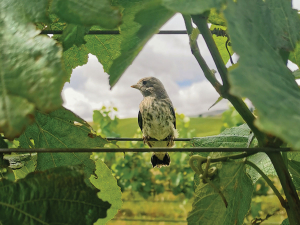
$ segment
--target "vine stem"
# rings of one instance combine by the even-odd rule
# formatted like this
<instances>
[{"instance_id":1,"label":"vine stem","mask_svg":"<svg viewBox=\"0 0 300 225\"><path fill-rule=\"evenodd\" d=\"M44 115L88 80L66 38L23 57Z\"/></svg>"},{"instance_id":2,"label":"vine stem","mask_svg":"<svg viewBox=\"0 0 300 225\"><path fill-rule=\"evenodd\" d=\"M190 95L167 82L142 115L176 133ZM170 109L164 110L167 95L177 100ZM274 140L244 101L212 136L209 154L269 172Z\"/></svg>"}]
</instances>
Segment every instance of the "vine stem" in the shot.
<instances>
[{"instance_id":1,"label":"vine stem","mask_svg":"<svg viewBox=\"0 0 300 225\"><path fill-rule=\"evenodd\" d=\"M211 72L201 55L196 41L191 39L192 32L191 17L185 15L183 16L190 39L190 45L192 52L199 64L208 80L222 97L229 100L253 132L258 141L260 147L264 147L268 146L268 139L265 133L261 132L258 128L254 126L254 122L255 118L241 98L234 96L229 93L230 86L228 80L228 71L221 57L207 24L207 17L205 13L201 15L193 15L192 17L194 22L197 26L204 39L216 65L222 79L223 85L219 83ZM269 153L268 155L276 171L279 178L288 202L286 204L286 209L288 216L290 225L300 225L300 201L288 170L280 153ZM274 143L274 147L280 147L280 142Z\"/></svg>"},{"instance_id":2,"label":"vine stem","mask_svg":"<svg viewBox=\"0 0 300 225\"><path fill-rule=\"evenodd\" d=\"M212 85L219 94L221 95L221 91L222 86L216 78L214 74L210 69L208 66L200 53L200 51L197 42L197 38L193 39L191 37L194 27L193 29L191 21L191 16L189 15L183 15L183 16L189 37L190 45L192 54L193 54L201 68L202 68L204 74L207 79Z\"/></svg>"},{"instance_id":3,"label":"vine stem","mask_svg":"<svg viewBox=\"0 0 300 225\"><path fill-rule=\"evenodd\" d=\"M286 202L277 189L274 185L272 181L269 178L260 168L250 161L246 160L245 159L245 163L255 169L264 179L272 189L275 194L278 198L282 206L285 208L287 207L286 204Z\"/></svg>"},{"instance_id":4,"label":"vine stem","mask_svg":"<svg viewBox=\"0 0 300 225\"><path fill-rule=\"evenodd\" d=\"M279 153L268 153L268 155L275 169L280 181L285 194L287 200L286 207L286 212L287 212L290 225L300 225L300 201L295 187L293 183L289 172L284 162L282 155Z\"/></svg>"},{"instance_id":5,"label":"vine stem","mask_svg":"<svg viewBox=\"0 0 300 225\"><path fill-rule=\"evenodd\" d=\"M235 108L239 113L248 125L255 135L260 145L263 146L266 140L265 134L258 129L258 128L254 126L254 122L255 118L242 99L237 97L230 94L229 91L230 86L228 80L228 72L216 45L213 39L211 32L208 27L207 22L207 17L204 15L193 15L192 18L194 22L197 26L204 39L211 54L216 65L222 80L223 84L219 89L221 89L219 93L223 98L228 99ZM204 73L205 73L206 68L202 67L198 59L200 54L198 46L195 46L198 48L197 55L199 51L199 54L196 58L200 65ZM185 23L191 23L187 16L184 16ZM190 36L190 27L189 29L187 25L187 31ZM196 47L191 45L192 49ZM212 83L213 87L215 85Z\"/></svg>"}]
</instances>

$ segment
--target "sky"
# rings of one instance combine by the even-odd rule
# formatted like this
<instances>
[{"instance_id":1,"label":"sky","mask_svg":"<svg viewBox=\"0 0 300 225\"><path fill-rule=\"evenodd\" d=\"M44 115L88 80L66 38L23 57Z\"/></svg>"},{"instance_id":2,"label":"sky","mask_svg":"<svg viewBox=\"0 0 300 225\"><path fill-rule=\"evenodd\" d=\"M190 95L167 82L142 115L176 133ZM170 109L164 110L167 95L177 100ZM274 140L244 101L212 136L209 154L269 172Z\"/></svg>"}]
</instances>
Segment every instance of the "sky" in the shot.
<instances>
[{"instance_id":1,"label":"sky","mask_svg":"<svg viewBox=\"0 0 300 225\"><path fill-rule=\"evenodd\" d=\"M137 117L139 109L139 104L143 98L141 93L137 90L130 87L132 85L137 83L141 78L153 76L161 80L175 108L178 113L183 113L188 116L194 116L211 111L228 109L229 105L228 100L223 100L208 111L209 107L218 99L219 95L212 86L206 79L200 67L191 52L187 35L179 34L181 35L154 35L147 43L133 62L128 68L114 87L110 90L108 75L103 70L102 66L94 55L89 55L88 63L73 70L70 81L65 84L62 92L62 96L64 101L63 105L87 121L92 121L93 111L102 108L102 106L110 106L118 108L117 116L120 118L126 118ZM185 26L181 14L176 14L159 30L185 30ZM198 44L202 55L211 69L217 70L212 58L201 35L199 35ZM293 0L293 7L300 10L300 0ZM292 71L298 68L294 63L289 63L288 66ZM237 61L238 57L234 55L232 60ZM228 61L227 66L232 65Z\"/></svg>"}]
</instances>

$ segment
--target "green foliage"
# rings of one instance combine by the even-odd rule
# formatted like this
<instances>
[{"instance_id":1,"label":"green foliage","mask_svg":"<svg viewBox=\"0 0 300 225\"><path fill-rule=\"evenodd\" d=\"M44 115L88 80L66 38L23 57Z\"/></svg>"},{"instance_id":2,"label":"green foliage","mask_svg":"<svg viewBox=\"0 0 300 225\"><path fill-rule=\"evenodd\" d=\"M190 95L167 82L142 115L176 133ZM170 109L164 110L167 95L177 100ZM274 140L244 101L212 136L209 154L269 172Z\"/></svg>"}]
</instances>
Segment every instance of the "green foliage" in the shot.
<instances>
[{"instance_id":1,"label":"green foliage","mask_svg":"<svg viewBox=\"0 0 300 225\"><path fill-rule=\"evenodd\" d=\"M230 57L229 58L229 53L230 53L231 56L233 53L231 46L230 47L227 43L227 47L229 51L230 52L228 52L226 48L226 43L228 39L228 37L222 36L218 36L214 34L213 37L214 40L216 44L222 58L225 65L227 63ZM226 27L225 26L211 25L210 30L219 29L223 31L226 31Z\"/></svg>"},{"instance_id":2,"label":"green foliage","mask_svg":"<svg viewBox=\"0 0 300 225\"><path fill-rule=\"evenodd\" d=\"M39 32L32 22L47 22L46 9L48 2L47 0L35 1L5 0L0 3L1 16L0 14L0 49L1 53L0 60L1 67L0 86L0 91L1 95L0 102L0 132L4 132L5 136L11 139L20 135L27 125L33 122L34 118L33 116L35 108L45 112L56 109L63 103L60 95L63 85L67 78L62 68L61 59L62 49L52 40L45 36L38 35Z\"/></svg>"},{"instance_id":3,"label":"green foliage","mask_svg":"<svg viewBox=\"0 0 300 225\"><path fill-rule=\"evenodd\" d=\"M196 147L218 147L237 148L256 147L258 143L255 138L250 144L251 136L251 131L249 127L245 124L236 127L228 128L218 135L198 138L194 138L191 140L191 144ZM265 153L258 153L248 157L248 160L256 164L265 174L270 175L276 175L273 165L268 157ZM258 172L251 167L247 167L247 172L254 184L261 176ZM234 153L228 153L222 152L224 153L198 153L204 156L210 155L213 159L215 157L219 157L227 155L231 155Z\"/></svg>"},{"instance_id":4,"label":"green foliage","mask_svg":"<svg viewBox=\"0 0 300 225\"><path fill-rule=\"evenodd\" d=\"M34 124L30 125L18 139L22 148L80 148L103 147L107 142L106 140L94 134L89 125L82 119L70 111L64 108L61 108L48 114L46 114L36 111L35 116L36 120ZM37 157L37 170L43 170L55 167L81 164L86 165L84 169L88 178L94 172L95 168L94 162L90 159L91 153L78 152L68 153L61 152L59 153L39 153Z\"/></svg>"},{"instance_id":5,"label":"green foliage","mask_svg":"<svg viewBox=\"0 0 300 225\"><path fill-rule=\"evenodd\" d=\"M240 57L238 67L229 73L229 78L231 85L231 93L237 96L249 98L255 106L258 113L258 117L255 123L258 128L264 131L279 137L290 144L294 149L300 149L300 144L298 136L300 131L298 125L293 129L289 129L300 122L299 118L300 108L300 94L298 86L291 72L286 66L278 53L278 50L293 51L300 36L298 31L300 27L300 23L297 11L291 8L291 3L285 0L265 1L256 0L254 1L241 0L236 2L229 2L227 9L223 12L228 22L228 29L234 50ZM260 21L268 21L268 23L263 23Z\"/></svg>"},{"instance_id":6,"label":"green foliage","mask_svg":"<svg viewBox=\"0 0 300 225\"><path fill-rule=\"evenodd\" d=\"M216 8L219 9L223 6L222 5L227 1L223 0L206 1L200 0L161 0L163 1L163 5L170 9L183 14L199 14L203 13L212 8Z\"/></svg>"},{"instance_id":7,"label":"green foliage","mask_svg":"<svg viewBox=\"0 0 300 225\"><path fill-rule=\"evenodd\" d=\"M104 201L108 201L111 205L110 209L108 209L106 218L100 219L94 224L97 225L104 225L115 216L122 205L122 198L121 200L122 194L120 188L117 184L117 182L113 175L112 176L112 171L106 166L102 160L98 159L95 163L96 163L96 171L94 176L93 174L90 178L91 183L98 189L101 190L98 194L98 197Z\"/></svg>"},{"instance_id":8,"label":"green foliage","mask_svg":"<svg viewBox=\"0 0 300 225\"><path fill-rule=\"evenodd\" d=\"M8 167L9 163L7 160L2 157L4 157L3 153L0 153L0 174L3 168L7 168ZM0 148L8 148L8 147L7 143L3 140L2 136L0 134Z\"/></svg>"},{"instance_id":9,"label":"green foliage","mask_svg":"<svg viewBox=\"0 0 300 225\"><path fill-rule=\"evenodd\" d=\"M289 56L289 60L291 61L300 67L300 46L299 41L296 46L296 47L293 52L291 52Z\"/></svg>"},{"instance_id":10,"label":"green foliage","mask_svg":"<svg viewBox=\"0 0 300 225\"><path fill-rule=\"evenodd\" d=\"M228 203L228 207L226 208L224 203L221 198L208 183L200 183L197 187L195 193L195 199L193 203L193 208L187 219L188 223L193 225L200 224L208 224L206 225L215 224L242 224L245 216L249 209L253 190L252 180L247 176L245 164L242 162L227 162L225 163L218 163L217 167L218 169L218 174L212 181L217 188L223 193Z\"/></svg>"},{"instance_id":11,"label":"green foliage","mask_svg":"<svg viewBox=\"0 0 300 225\"><path fill-rule=\"evenodd\" d=\"M250 128L245 124L242 125L238 127L236 127L225 129L221 134L214 136L202 137L198 138L194 138L191 140L191 144L195 147L232 147L230 148L239 147L247 147L247 145L251 132Z\"/></svg>"},{"instance_id":12,"label":"green foliage","mask_svg":"<svg viewBox=\"0 0 300 225\"><path fill-rule=\"evenodd\" d=\"M289 170L292 176L293 180L294 183L297 190L300 191L300 162L298 161L293 160L289 160L288 166L289 164Z\"/></svg>"},{"instance_id":13,"label":"green foliage","mask_svg":"<svg viewBox=\"0 0 300 225\"><path fill-rule=\"evenodd\" d=\"M117 111L117 108L113 107L107 107L103 106L100 110L94 110L93 113L93 128L96 130L97 134L102 135L106 137L120 137L120 135L116 132L116 128L119 122L119 118L112 114L116 111Z\"/></svg>"},{"instance_id":14,"label":"green foliage","mask_svg":"<svg viewBox=\"0 0 300 225\"><path fill-rule=\"evenodd\" d=\"M111 29L117 27L121 22L121 16L119 11L116 7L111 7L109 0L96 0L92 1L84 0L53 0L50 8L50 12L56 14L60 18L66 22L70 24L76 24L86 26L98 25L102 27Z\"/></svg>"},{"instance_id":15,"label":"green foliage","mask_svg":"<svg viewBox=\"0 0 300 225\"><path fill-rule=\"evenodd\" d=\"M120 54L113 61L113 62L109 68L104 70L110 75L110 85L114 86L128 66L131 64L142 48L150 38L164 23L174 15L174 12L169 10L162 6L160 0L149 0L147 1L141 0L137 2L125 1L120 1L120 5L124 8L123 15L123 23L120 27L121 32L120 49L119 47ZM107 66L103 62L104 68Z\"/></svg>"},{"instance_id":16,"label":"green foliage","mask_svg":"<svg viewBox=\"0 0 300 225\"><path fill-rule=\"evenodd\" d=\"M86 43L84 39L84 37L89 31L90 27L81 26L72 24L68 24L65 28L63 32L63 34L59 39L60 42L62 42L64 51L66 51L74 45L75 45L78 47Z\"/></svg>"},{"instance_id":17,"label":"green foliage","mask_svg":"<svg viewBox=\"0 0 300 225\"><path fill-rule=\"evenodd\" d=\"M208 22L212 24L213 25L226 26L226 21L223 14L215 9L216 8L212 8L210 11L209 17L208 18Z\"/></svg>"},{"instance_id":18,"label":"green foliage","mask_svg":"<svg viewBox=\"0 0 300 225\"><path fill-rule=\"evenodd\" d=\"M222 117L223 125L221 129L221 131L226 130L224 129L229 128L239 126L245 123L242 117L241 116L231 104L228 109L222 113Z\"/></svg>"},{"instance_id":19,"label":"green foliage","mask_svg":"<svg viewBox=\"0 0 300 225\"><path fill-rule=\"evenodd\" d=\"M290 225L288 218L284 220L281 224L282 225Z\"/></svg>"},{"instance_id":20,"label":"green foliage","mask_svg":"<svg viewBox=\"0 0 300 225\"><path fill-rule=\"evenodd\" d=\"M23 179L14 182L4 179L0 181L0 220L2 224L30 224L34 225L47 224L93 224L99 218L106 218L107 211L110 207L110 204L98 198L96 189L87 186L84 180L84 172L80 168L74 167L60 167L37 173L30 173Z\"/></svg>"}]
</instances>

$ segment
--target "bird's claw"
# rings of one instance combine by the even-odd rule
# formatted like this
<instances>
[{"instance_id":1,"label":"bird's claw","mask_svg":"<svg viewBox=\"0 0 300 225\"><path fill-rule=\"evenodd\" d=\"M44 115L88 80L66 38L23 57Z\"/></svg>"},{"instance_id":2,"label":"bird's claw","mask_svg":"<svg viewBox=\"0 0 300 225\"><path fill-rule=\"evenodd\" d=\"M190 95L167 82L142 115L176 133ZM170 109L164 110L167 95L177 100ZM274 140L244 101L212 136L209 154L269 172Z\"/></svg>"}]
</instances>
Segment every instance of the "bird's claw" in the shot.
<instances>
[{"instance_id":1,"label":"bird's claw","mask_svg":"<svg viewBox=\"0 0 300 225\"><path fill-rule=\"evenodd\" d=\"M144 144L148 144L149 146L150 148L151 146L150 142L149 144L150 137L148 136L143 136L143 142Z\"/></svg>"},{"instance_id":2,"label":"bird's claw","mask_svg":"<svg viewBox=\"0 0 300 225\"><path fill-rule=\"evenodd\" d=\"M173 146L174 145L174 141L175 137L171 135L169 135L168 138L168 142L167 147Z\"/></svg>"}]
</instances>

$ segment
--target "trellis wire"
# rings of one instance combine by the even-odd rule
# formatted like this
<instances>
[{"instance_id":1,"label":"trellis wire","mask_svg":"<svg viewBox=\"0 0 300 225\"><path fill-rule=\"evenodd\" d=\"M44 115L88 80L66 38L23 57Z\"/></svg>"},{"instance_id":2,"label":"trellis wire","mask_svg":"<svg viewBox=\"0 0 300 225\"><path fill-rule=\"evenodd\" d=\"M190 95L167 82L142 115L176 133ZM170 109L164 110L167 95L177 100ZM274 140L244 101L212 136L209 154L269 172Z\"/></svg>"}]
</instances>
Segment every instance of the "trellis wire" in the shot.
<instances>
[{"instance_id":1,"label":"trellis wire","mask_svg":"<svg viewBox=\"0 0 300 225\"><path fill-rule=\"evenodd\" d=\"M254 153L261 152L269 153L280 152L286 152L293 151L289 148L202 148L197 147L193 148L46 148L13 148L7 149L1 148L0 153L9 153L13 152L24 153L36 153L36 152L40 153L71 152L123 152L121 153L128 152L249 152L256 152Z\"/></svg>"},{"instance_id":2,"label":"trellis wire","mask_svg":"<svg viewBox=\"0 0 300 225\"><path fill-rule=\"evenodd\" d=\"M120 34L119 30L92 30L87 33L87 35L113 35ZM156 33L157 34L187 34L187 31L185 30L163 30ZM45 30L41 31L41 34L61 34L64 32L61 30Z\"/></svg>"}]
</instances>

